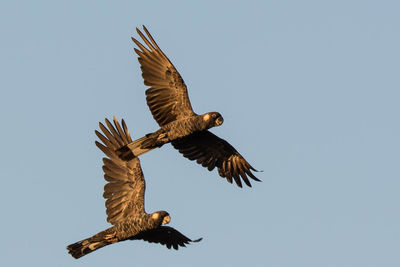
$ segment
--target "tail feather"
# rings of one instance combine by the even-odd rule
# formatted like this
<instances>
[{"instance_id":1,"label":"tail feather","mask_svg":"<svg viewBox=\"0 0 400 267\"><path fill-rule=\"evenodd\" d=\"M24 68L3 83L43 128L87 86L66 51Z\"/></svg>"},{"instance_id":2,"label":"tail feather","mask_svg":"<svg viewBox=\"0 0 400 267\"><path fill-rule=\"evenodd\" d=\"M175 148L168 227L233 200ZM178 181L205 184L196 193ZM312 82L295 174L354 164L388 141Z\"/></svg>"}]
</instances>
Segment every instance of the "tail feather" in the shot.
<instances>
[{"instance_id":1,"label":"tail feather","mask_svg":"<svg viewBox=\"0 0 400 267\"><path fill-rule=\"evenodd\" d=\"M157 138L154 138L158 135L150 134L145 136L134 141L132 141L130 134L124 120L122 118L122 128L116 117L113 117L114 127L108 119L104 119L108 128L100 122L99 126L103 134L96 130L95 133L104 144L107 147L116 152L117 155L123 160L129 161L136 157L145 153L155 148L154 144L157 142ZM102 148L98 145L100 149Z\"/></svg>"},{"instance_id":2,"label":"tail feather","mask_svg":"<svg viewBox=\"0 0 400 267\"><path fill-rule=\"evenodd\" d=\"M145 148L141 148L150 146L153 142L153 138L146 136L143 137L138 139L124 146L117 150L118 156L123 160L130 160L135 157L137 157L152 150L156 148L157 147Z\"/></svg>"},{"instance_id":3,"label":"tail feather","mask_svg":"<svg viewBox=\"0 0 400 267\"><path fill-rule=\"evenodd\" d=\"M104 238L104 235L102 231L101 233L97 234L94 236L70 245L67 247L68 253L72 255L75 259L77 259L105 246L111 244L111 243Z\"/></svg>"}]
</instances>

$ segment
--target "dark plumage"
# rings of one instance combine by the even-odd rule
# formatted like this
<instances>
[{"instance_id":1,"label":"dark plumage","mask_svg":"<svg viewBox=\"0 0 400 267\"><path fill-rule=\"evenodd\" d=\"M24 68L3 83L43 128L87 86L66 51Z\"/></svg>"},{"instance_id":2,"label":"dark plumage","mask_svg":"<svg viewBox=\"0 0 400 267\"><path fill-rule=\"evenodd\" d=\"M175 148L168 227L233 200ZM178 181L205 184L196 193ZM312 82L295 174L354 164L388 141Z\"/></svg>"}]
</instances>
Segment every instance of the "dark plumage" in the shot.
<instances>
[{"instance_id":1,"label":"dark plumage","mask_svg":"<svg viewBox=\"0 0 400 267\"><path fill-rule=\"evenodd\" d=\"M106 207L107 219L113 226L91 237L68 246L67 248L70 254L75 258L79 258L100 248L118 242L128 240L137 240L141 239L150 242L159 243L169 248L178 249L179 246L183 247L191 242L197 242L202 239L191 240L173 228L161 225L169 223L170 219L168 212L164 211L155 212L151 214L146 214L144 206L145 182L139 160L136 156L128 160L123 160L118 157L115 151L133 141L132 140L123 119L122 128L114 116L114 122L115 128L106 118L106 123L109 130L100 122L100 128L104 134L94 131L104 145L96 141L96 145L109 157L103 158L104 179L109 183L105 184L103 197L106 199Z\"/></svg>"},{"instance_id":2,"label":"dark plumage","mask_svg":"<svg viewBox=\"0 0 400 267\"><path fill-rule=\"evenodd\" d=\"M137 28L137 31L147 47L142 44L134 38L131 38L139 48L134 50L139 56L144 84L151 87L145 91L147 103L154 118L159 125L160 129L128 144L117 151L121 159L128 159L145 153L169 142L187 158L191 160L195 160L210 171L217 167L220 176L226 178L231 184L233 179L238 186L242 187L242 180L251 187L248 176L255 181L259 181L250 170L256 171L229 143L211 133L208 129L223 124L223 117L217 112L210 112L198 116L193 110L189 99L186 85L175 67L159 47L146 28L143 26L146 36Z\"/></svg>"}]
</instances>

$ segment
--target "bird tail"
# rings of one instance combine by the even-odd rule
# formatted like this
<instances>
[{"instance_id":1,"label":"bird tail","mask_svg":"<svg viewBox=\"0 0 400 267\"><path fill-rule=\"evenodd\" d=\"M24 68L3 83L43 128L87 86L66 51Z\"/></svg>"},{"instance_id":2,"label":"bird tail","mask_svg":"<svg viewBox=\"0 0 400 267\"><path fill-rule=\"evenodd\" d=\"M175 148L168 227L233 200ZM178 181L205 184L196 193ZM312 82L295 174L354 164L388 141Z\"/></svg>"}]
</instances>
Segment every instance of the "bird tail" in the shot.
<instances>
[{"instance_id":1,"label":"bird tail","mask_svg":"<svg viewBox=\"0 0 400 267\"><path fill-rule=\"evenodd\" d=\"M153 143L157 140L154 136L154 134L149 134L139 139L132 141L130 134L125 122L122 118L122 128L116 117L113 117L114 127L108 119L105 120L107 127L101 123L99 123L100 128L103 134L96 130L95 132L99 139L106 145L104 146L96 141L96 145L108 156L112 157L116 154L119 158L125 161L128 161L151 150L155 148ZM153 148L142 148L150 146ZM112 155L108 155L111 153Z\"/></svg>"},{"instance_id":2,"label":"bird tail","mask_svg":"<svg viewBox=\"0 0 400 267\"><path fill-rule=\"evenodd\" d=\"M138 156L148 152L161 145L157 141L158 134L154 133L148 134L145 136L134 141L132 140L127 127L124 120L122 118L122 128L115 116L113 119L114 127L108 119L105 120L107 127L105 127L102 123L98 123L103 134L96 130L95 133L99 138L112 152L112 154L116 153L119 158L125 161L129 161ZM108 155L104 150L105 147L96 141L96 145L105 153ZM109 155L111 157L113 155Z\"/></svg>"},{"instance_id":3,"label":"bird tail","mask_svg":"<svg viewBox=\"0 0 400 267\"><path fill-rule=\"evenodd\" d=\"M116 242L111 239L107 239L107 230L105 230L91 237L75 243L71 244L67 247L68 253L72 255L75 259L77 259L90 253L98 249L113 243Z\"/></svg>"},{"instance_id":4,"label":"bird tail","mask_svg":"<svg viewBox=\"0 0 400 267\"><path fill-rule=\"evenodd\" d=\"M154 145L155 141L153 137L150 136L152 135L147 135L134 141L122 147L116 151L119 157L123 160L129 160L133 158L133 157L137 157L150 151L156 148Z\"/></svg>"}]
</instances>

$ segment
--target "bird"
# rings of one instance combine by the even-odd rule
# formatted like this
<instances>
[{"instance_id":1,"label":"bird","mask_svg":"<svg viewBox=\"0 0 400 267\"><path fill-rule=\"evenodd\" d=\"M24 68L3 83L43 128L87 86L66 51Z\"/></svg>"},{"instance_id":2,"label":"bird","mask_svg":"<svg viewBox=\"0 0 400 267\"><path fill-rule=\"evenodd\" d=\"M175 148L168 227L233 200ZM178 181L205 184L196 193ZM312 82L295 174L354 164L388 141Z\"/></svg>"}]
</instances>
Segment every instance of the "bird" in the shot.
<instances>
[{"instance_id":1,"label":"bird","mask_svg":"<svg viewBox=\"0 0 400 267\"><path fill-rule=\"evenodd\" d=\"M251 171L257 172L234 147L208 130L213 127L220 126L225 121L219 112L209 112L199 115L194 112L190 102L186 85L178 71L157 44L147 29L143 24L143 29L147 37L136 27L137 32L145 44L145 46L132 36L133 42L138 46L133 49L138 56L145 85L150 87L145 91L147 104L155 120L161 126L158 130L134 141L120 148L117 152L122 159L128 159L139 156L163 145L169 143L189 160L194 160L210 171L217 167L219 175L230 183L234 180L238 187L242 187L242 179L247 186L252 187L248 177L256 181L260 181Z\"/></svg>"},{"instance_id":2,"label":"bird","mask_svg":"<svg viewBox=\"0 0 400 267\"><path fill-rule=\"evenodd\" d=\"M127 144L132 141L128 129L124 120L122 120L122 128L115 116L114 119L114 127L108 119L105 120L108 130L100 121L99 125L103 134L96 130L95 133L102 142L95 141L96 146L108 157L103 158L103 166L104 178L108 182L104 187L104 192L103 196L106 200L105 204L106 208L107 220L113 226L90 237L75 243L67 246L67 250L73 257L77 259L105 246L127 240L143 240L152 243L158 243L166 246L169 250L172 246L175 250L192 242L199 242L202 238L192 240L173 228L165 225L169 223L171 218L167 211L157 211L150 214L146 213L144 204L145 190L145 181L139 159L135 157L129 160L121 160L115 152L115 150L122 146Z\"/></svg>"}]
</instances>

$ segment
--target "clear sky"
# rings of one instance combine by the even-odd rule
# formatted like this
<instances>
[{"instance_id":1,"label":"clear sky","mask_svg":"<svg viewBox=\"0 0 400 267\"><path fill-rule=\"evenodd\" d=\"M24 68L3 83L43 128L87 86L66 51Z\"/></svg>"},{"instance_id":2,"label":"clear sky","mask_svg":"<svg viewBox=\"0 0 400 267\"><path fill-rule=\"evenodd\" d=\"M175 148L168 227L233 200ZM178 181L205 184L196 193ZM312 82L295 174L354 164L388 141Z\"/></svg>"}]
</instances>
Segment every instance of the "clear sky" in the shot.
<instances>
[{"instance_id":1,"label":"clear sky","mask_svg":"<svg viewBox=\"0 0 400 267\"><path fill-rule=\"evenodd\" d=\"M2 213L0 250L3 266L303 266L400 266L400 193L400 123L400 51L400 5L398 1L287 1L71 1L3 1L0 5L0 109L2 116L0 157L2 189L0 200ZM64 248L69 244L90 236L108 227L102 195L104 183L101 167L102 153L94 146L94 131L105 117L125 118L132 135L137 138L158 128L145 103L145 88L130 36L136 36L135 27L146 25L185 80L195 112L219 111L225 119L224 125L211 131L232 143L254 167L264 171L257 174L263 183L253 183L253 188L240 189L183 157L169 145L140 157L147 182L146 211L167 210L171 215L171 225L191 238L204 237L203 241L178 251L171 251L162 246L139 241L122 242L102 249L79 260L73 259Z\"/></svg>"}]
</instances>

